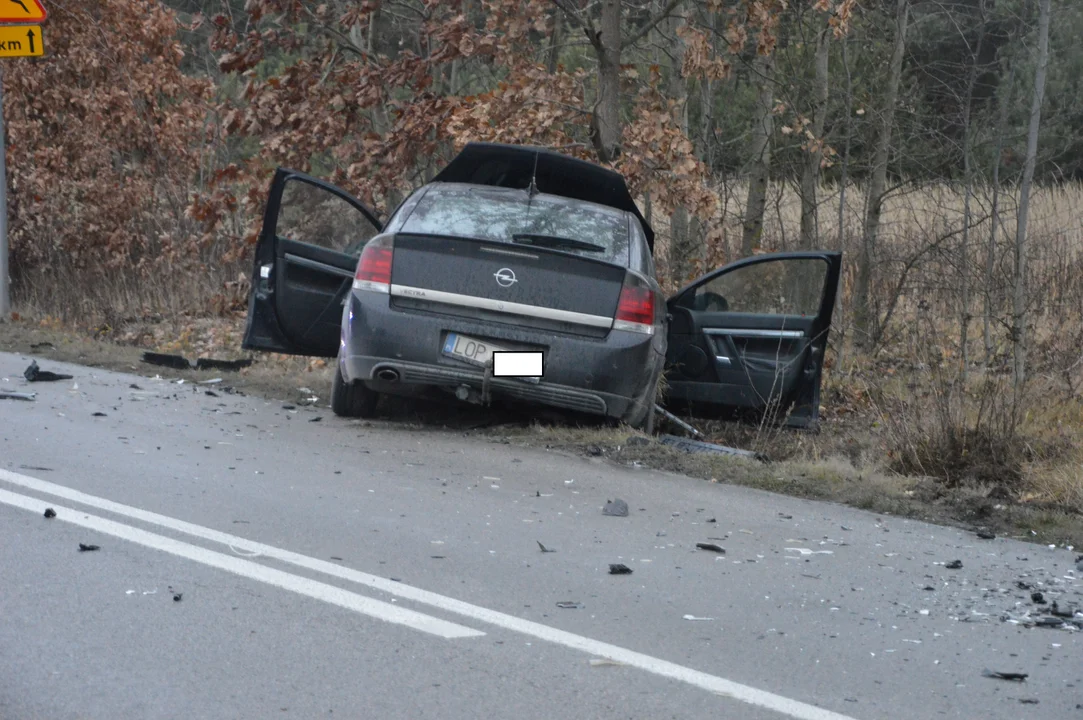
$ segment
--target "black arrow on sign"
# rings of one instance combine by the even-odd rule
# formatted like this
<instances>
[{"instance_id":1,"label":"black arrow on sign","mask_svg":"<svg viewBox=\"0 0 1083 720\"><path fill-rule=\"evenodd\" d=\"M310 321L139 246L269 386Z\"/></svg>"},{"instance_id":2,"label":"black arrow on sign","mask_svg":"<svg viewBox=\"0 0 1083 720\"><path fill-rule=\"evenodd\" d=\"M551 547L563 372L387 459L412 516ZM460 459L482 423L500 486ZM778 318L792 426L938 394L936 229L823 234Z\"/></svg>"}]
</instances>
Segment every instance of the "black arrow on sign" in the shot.
<instances>
[{"instance_id":1,"label":"black arrow on sign","mask_svg":"<svg viewBox=\"0 0 1083 720\"><path fill-rule=\"evenodd\" d=\"M24 11L25 12L29 14L30 12L28 8L26 6L22 1L23 0L12 0L12 2L14 2L20 6Z\"/></svg>"},{"instance_id":2,"label":"black arrow on sign","mask_svg":"<svg viewBox=\"0 0 1083 720\"><path fill-rule=\"evenodd\" d=\"M30 48L30 52L33 53L35 52L34 40L35 36L33 30L29 30L27 36L29 40Z\"/></svg>"}]
</instances>

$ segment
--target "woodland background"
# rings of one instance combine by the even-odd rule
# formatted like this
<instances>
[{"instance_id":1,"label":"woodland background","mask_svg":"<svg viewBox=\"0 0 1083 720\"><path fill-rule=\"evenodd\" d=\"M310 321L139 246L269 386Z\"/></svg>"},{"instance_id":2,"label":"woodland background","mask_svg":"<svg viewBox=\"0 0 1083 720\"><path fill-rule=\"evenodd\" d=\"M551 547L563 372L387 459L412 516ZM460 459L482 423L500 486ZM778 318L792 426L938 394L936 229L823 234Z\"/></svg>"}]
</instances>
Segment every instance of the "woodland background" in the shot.
<instances>
[{"instance_id":1,"label":"woodland background","mask_svg":"<svg viewBox=\"0 0 1083 720\"><path fill-rule=\"evenodd\" d=\"M99 336L162 346L162 333L146 333L146 324L163 323L174 333L213 326L211 342L234 343L245 309L251 255L272 170L280 164L326 178L385 212L435 173L468 140L544 144L621 170L658 234L659 279L670 290L709 268L754 253L809 248L845 251L843 290L834 321L824 401L828 440L789 442L767 422L734 440L809 453L874 453L894 472L935 476L947 487L1006 488L1013 497L1079 512L1083 506L1083 48L1083 4L1073 0L491 0L47 0L46 57L4 61L12 283L18 317L90 329Z\"/></svg>"}]
</instances>

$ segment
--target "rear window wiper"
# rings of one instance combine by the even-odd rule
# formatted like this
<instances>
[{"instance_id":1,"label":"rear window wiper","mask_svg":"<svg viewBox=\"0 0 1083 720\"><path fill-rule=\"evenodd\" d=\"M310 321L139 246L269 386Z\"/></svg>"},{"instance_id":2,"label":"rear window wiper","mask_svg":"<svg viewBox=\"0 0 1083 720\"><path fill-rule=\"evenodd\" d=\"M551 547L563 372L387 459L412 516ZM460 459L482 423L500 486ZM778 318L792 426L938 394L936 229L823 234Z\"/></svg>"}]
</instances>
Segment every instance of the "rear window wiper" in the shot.
<instances>
[{"instance_id":1,"label":"rear window wiper","mask_svg":"<svg viewBox=\"0 0 1083 720\"><path fill-rule=\"evenodd\" d=\"M562 247L591 252L604 252L608 249L603 246L569 238L540 234L520 233L513 235L513 242L520 244L536 245L545 247L558 248Z\"/></svg>"}]
</instances>

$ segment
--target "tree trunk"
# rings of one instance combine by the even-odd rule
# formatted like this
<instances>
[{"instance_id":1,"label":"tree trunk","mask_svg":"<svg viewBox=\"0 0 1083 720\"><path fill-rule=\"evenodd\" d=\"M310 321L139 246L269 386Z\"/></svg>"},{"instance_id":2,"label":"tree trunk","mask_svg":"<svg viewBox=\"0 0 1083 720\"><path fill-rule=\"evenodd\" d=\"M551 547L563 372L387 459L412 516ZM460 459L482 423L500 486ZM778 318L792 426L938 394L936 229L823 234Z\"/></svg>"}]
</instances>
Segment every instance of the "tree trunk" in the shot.
<instances>
[{"instance_id":1,"label":"tree trunk","mask_svg":"<svg viewBox=\"0 0 1083 720\"><path fill-rule=\"evenodd\" d=\"M810 148L802 171L801 192L800 245L802 249L811 249L819 244L818 211L817 192L823 155L822 146L826 112L829 96L829 54L828 29L824 29L818 34L815 56L815 101L813 109L811 131L815 139L807 142L815 143Z\"/></svg>"},{"instance_id":2,"label":"tree trunk","mask_svg":"<svg viewBox=\"0 0 1083 720\"><path fill-rule=\"evenodd\" d=\"M960 368L961 378L965 382L968 376L969 359L968 340L970 313L969 233L971 222L971 198L973 189L971 108L985 31L986 20L985 13L985 0L979 0L979 35L972 55L962 113L963 135L963 157L964 185L963 224L959 248L960 300Z\"/></svg>"},{"instance_id":3,"label":"tree trunk","mask_svg":"<svg viewBox=\"0 0 1083 720\"><path fill-rule=\"evenodd\" d=\"M985 352L985 367L990 368L995 354L992 338L992 321L995 308L999 303L998 295L994 289L994 280L997 238L997 230L1000 224L999 209L1001 156L1007 126L1011 95L1014 84L1015 70L1014 64L1010 69L1008 82L1006 88L1002 82L998 90L999 111L992 177L991 222L988 244L986 249L984 289L983 337Z\"/></svg>"},{"instance_id":4,"label":"tree trunk","mask_svg":"<svg viewBox=\"0 0 1083 720\"><path fill-rule=\"evenodd\" d=\"M754 65L761 83L756 110L757 116L751 132L751 168L742 238L742 256L748 257L761 246L767 191L770 175L770 141L774 131L773 114L774 98L772 77L774 64L772 56L758 56Z\"/></svg>"},{"instance_id":5,"label":"tree trunk","mask_svg":"<svg viewBox=\"0 0 1083 720\"><path fill-rule=\"evenodd\" d=\"M890 154L894 114L902 70L908 21L909 0L898 0L895 26L895 40L883 102L880 131L876 143L872 175L869 186L862 244L857 274L854 302L855 340L865 350L871 349L879 340L880 334L879 319L870 297L871 279L877 253L877 245L883 199L886 188L887 170Z\"/></svg>"},{"instance_id":6,"label":"tree trunk","mask_svg":"<svg viewBox=\"0 0 1083 720\"><path fill-rule=\"evenodd\" d=\"M547 64L547 70L550 75L556 72L559 56L559 46L563 43L564 29L564 17L562 12L558 11L553 13L550 47L548 51Z\"/></svg>"},{"instance_id":7,"label":"tree trunk","mask_svg":"<svg viewBox=\"0 0 1083 720\"><path fill-rule=\"evenodd\" d=\"M622 128L620 120L620 72L622 41L621 34L621 4L619 0L602 0L601 17L598 45L596 49L599 62L599 92L592 123L592 139L600 160L604 162L612 162L619 156L622 136Z\"/></svg>"},{"instance_id":8,"label":"tree trunk","mask_svg":"<svg viewBox=\"0 0 1083 720\"><path fill-rule=\"evenodd\" d=\"M699 224L684 205L678 205L673 211L670 221L671 234L670 241L671 275L678 285L683 285L693 277L697 265L697 261L703 254L699 236ZM679 122L681 132L688 136L690 130L688 100L689 96L688 87L690 82L681 75L682 58L685 49L682 41L678 40L670 67L668 95L678 103L680 115ZM668 18L664 23L669 35L676 35L677 21Z\"/></svg>"},{"instance_id":9,"label":"tree trunk","mask_svg":"<svg viewBox=\"0 0 1083 720\"><path fill-rule=\"evenodd\" d=\"M1027 312L1026 277L1026 255L1027 225L1031 187L1035 170L1042 108L1049 54L1050 0L1039 0L1039 33L1038 55L1028 132L1025 164L1021 186L1015 243L1012 332L1014 347L1014 383L1017 391L1026 379L1026 334Z\"/></svg>"}]
</instances>

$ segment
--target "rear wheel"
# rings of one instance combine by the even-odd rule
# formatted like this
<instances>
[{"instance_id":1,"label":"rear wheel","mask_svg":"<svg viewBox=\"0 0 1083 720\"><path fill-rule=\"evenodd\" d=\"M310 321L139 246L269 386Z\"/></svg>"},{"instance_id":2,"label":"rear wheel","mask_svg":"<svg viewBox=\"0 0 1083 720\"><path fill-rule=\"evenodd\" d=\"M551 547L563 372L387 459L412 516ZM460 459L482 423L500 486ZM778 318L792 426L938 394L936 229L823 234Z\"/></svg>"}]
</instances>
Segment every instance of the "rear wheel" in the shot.
<instances>
[{"instance_id":1,"label":"rear wheel","mask_svg":"<svg viewBox=\"0 0 1083 720\"><path fill-rule=\"evenodd\" d=\"M340 367L336 367L332 388L331 399L332 410L337 416L355 418L367 418L374 416L379 397L379 394L366 387L361 381L347 384L342 376Z\"/></svg>"},{"instance_id":2,"label":"rear wheel","mask_svg":"<svg viewBox=\"0 0 1083 720\"><path fill-rule=\"evenodd\" d=\"M655 404L657 393L658 377L661 373L657 373L652 377L652 381L642 397L637 402L636 410L628 419L628 425L635 429L640 430L648 434L653 434L654 426Z\"/></svg>"}]
</instances>

